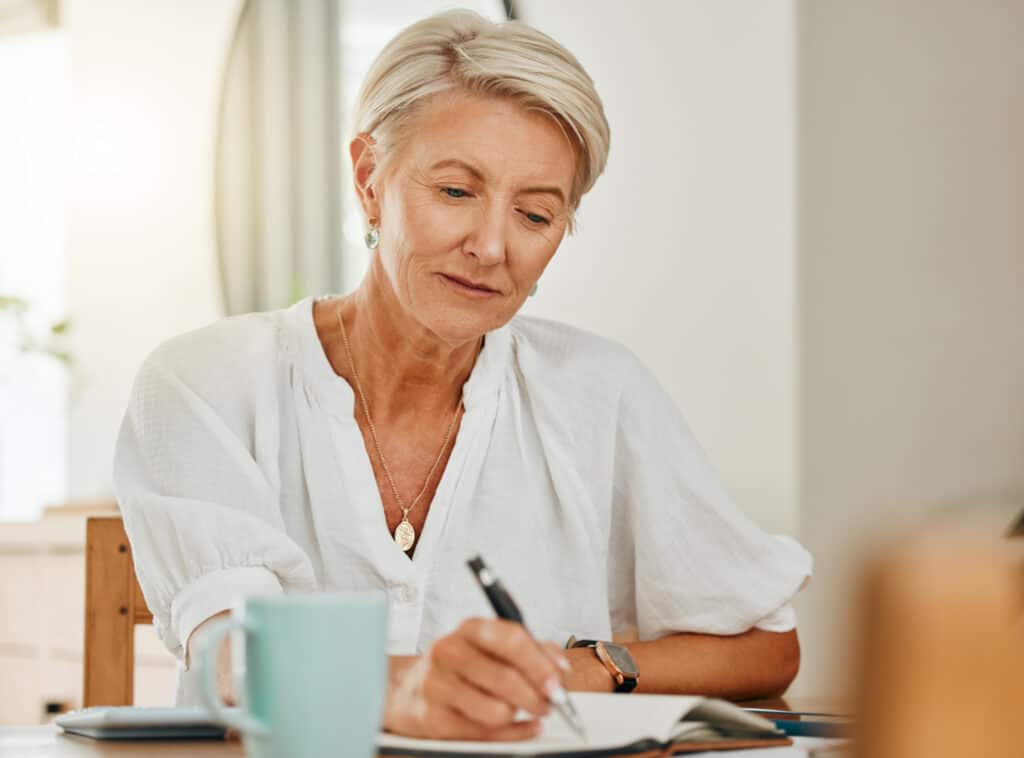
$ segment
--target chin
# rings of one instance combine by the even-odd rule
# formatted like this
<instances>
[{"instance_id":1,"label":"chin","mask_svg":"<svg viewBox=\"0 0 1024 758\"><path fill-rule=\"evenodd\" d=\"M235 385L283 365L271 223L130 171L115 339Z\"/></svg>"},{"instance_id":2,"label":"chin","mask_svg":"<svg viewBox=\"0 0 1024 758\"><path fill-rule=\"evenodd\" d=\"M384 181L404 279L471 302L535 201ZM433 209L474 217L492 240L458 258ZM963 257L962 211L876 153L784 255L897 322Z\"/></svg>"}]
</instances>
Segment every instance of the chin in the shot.
<instances>
[{"instance_id":1,"label":"chin","mask_svg":"<svg viewBox=\"0 0 1024 758\"><path fill-rule=\"evenodd\" d=\"M488 332L501 327L511 318L495 313L494 307L452 307L439 304L429 310L422 322L446 342L454 344L468 342L479 338Z\"/></svg>"}]
</instances>

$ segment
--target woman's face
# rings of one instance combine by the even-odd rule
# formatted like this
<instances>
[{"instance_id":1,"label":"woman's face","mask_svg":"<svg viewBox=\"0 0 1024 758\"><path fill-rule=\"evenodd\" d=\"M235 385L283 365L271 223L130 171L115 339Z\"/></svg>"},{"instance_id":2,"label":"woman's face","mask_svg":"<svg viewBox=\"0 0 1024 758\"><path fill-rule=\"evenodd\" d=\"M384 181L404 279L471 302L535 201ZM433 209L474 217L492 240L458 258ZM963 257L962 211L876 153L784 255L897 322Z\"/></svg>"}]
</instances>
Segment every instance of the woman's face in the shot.
<instances>
[{"instance_id":1,"label":"woman's face","mask_svg":"<svg viewBox=\"0 0 1024 758\"><path fill-rule=\"evenodd\" d=\"M389 164L385 175L369 195L363 193L364 209L381 221L380 263L404 311L448 343L461 343L503 325L517 312L560 244L568 225L568 199L575 168L573 149L559 127L549 118L505 100L458 94L441 94L424 110L405 145ZM353 158L357 158L357 141L353 143Z\"/></svg>"}]
</instances>

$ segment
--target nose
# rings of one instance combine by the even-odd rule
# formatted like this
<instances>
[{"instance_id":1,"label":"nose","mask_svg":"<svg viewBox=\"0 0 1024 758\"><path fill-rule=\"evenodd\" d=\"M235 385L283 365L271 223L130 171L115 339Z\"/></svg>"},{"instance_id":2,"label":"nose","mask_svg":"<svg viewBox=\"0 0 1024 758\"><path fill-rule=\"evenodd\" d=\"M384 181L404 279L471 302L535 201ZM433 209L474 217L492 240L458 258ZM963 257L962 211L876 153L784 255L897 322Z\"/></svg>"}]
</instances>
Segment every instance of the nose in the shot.
<instances>
[{"instance_id":1,"label":"nose","mask_svg":"<svg viewBox=\"0 0 1024 758\"><path fill-rule=\"evenodd\" d=\"M497 203L492 203L482 209L464 244L464 253L477 259L478 264L482 266L489 266L503 262L506 257L507 233L507 216Z\"/></svg>"}]
</instances>

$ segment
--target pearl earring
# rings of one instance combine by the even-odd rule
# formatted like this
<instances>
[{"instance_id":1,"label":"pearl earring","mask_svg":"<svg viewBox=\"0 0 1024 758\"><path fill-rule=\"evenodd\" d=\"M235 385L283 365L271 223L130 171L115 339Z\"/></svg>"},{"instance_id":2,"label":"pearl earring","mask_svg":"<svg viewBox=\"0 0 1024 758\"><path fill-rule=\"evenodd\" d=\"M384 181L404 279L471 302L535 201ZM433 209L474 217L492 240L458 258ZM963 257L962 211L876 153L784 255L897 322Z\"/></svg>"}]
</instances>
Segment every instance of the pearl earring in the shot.
<instances>
[{"instance_id":1,"label":"pearl earring","mask_svg":"<svg viewBox=\"0 0 1024 758\"><path fill-rule=\"evenodd\" d=\"M538 290L539 285L536 281L529 292L529 296L532 297L536 295Z\"/></svg>"},{"instance_id":2,"label":"pearl earring","mask_svg":"<svg viewBox=\"0 0 1024 758\"><path fill-rule=\"evenodd\" d=\"M378 247L380 240L379 220L375 218L369 218L369 225L370 227L365 236L364 241L367 248L372 250Z\"/></svg>"}]
</instances>

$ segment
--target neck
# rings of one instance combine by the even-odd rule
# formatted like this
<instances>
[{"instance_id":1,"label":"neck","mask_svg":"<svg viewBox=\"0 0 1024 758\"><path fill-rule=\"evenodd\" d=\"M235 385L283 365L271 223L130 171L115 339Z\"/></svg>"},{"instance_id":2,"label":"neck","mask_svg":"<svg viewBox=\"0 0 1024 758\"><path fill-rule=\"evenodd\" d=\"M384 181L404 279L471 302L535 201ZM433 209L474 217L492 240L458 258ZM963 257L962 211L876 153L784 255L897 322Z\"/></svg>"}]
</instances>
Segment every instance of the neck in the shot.
<instances>
[{"instance_id":1,"label":"neck","mask_svg":"<svg viewBox=\"0 0 1024 758\"><path fill-rule=\"evenodd\" d=\"M481 338L455 344L446 341L421 323L401 306L381 265L378 256L374 256L369 270L360 287L342 302L340 307L360 383L376 423L383 426L402 416L443 415L453 412L459 403L463 385L470 375L482 345Z\"/></svg>"}]
</instances>

